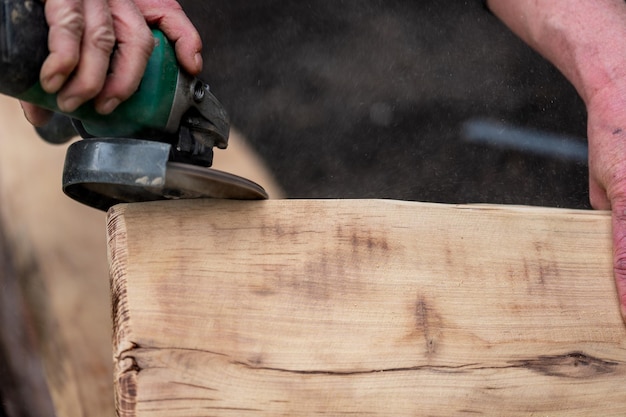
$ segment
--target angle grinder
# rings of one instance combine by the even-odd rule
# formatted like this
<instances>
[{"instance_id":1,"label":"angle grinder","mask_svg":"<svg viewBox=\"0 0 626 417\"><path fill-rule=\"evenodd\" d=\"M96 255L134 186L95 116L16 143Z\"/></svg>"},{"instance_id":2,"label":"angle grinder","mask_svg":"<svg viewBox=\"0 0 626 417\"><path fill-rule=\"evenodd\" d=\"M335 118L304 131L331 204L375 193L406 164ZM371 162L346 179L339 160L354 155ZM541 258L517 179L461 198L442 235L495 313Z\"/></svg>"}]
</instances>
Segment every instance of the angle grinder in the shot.
<instances>
[{"instance_id":1,"label":"angle grinder","mask_svg":"<svg viewBox=\"0 0 626 417\"><path fill-rule=\"evenodd\" d=\"M87 103L67 115L76 133L83 138L71 144L67 150L62 179L63 191L73 199L97 209L106 210L117 203L189 198L264 199L268 196L262 186L243 178L210 168L213 160L213 148L227 148L229 132L229 121L225 110L204 82L186 73L179 67L172 44L159 30L153 30L156 45L137 91L107 116L97 113L92 102ZM0 0L0 93L61 113L56 103L56 95L45 93L39 82L40 69L48 54L47 44L48 28L45 18L43 3L37 0ZM59 137L51 137L48 141L59 142Z\"/></svg>"}]
</instances>

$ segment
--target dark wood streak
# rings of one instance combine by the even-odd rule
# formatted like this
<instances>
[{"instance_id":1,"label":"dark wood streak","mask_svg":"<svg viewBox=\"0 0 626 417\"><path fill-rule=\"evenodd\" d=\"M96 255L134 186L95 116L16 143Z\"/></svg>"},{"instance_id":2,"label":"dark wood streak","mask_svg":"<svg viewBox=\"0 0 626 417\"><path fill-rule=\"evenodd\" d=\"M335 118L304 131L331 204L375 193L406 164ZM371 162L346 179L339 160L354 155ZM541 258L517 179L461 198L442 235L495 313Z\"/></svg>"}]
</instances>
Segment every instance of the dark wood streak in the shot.
<instances>
[{"instance_id":1,"label":"dark wood streak","mask_svg":"<svg viewBox=\"0 0 626 417\"><path fill-rule=\"evenodd\" d=\"M137 375L141 370L133 354L138 345L129 341L130 333L129 323L130 317L126 287L128 255L127 250L127 233L124 216L125 208L115 207L108 212L107 219L107 235L109 251L110 285L112 301L113 341L114 371L114 386L116 414L121 417L136 415L137 395Z\"/></svg>"},{"instance_id":2,"label":"dark wood streak","mask_svg":"<svg viewBox=\"0 0 626 417\"><path fill-rule=\"evenodd\" d=\"M415 309L414 313L416 330L423 336L425 352L427 356L431 357L436 354L439 341L442 335L442 320L437 312L427 301L424 297L419 297L415 305Z\"/></svg>"},{"instance_id":3,"label":"dark wood streak","mask_svg":"<svg viewBox=\"0 0 626 417\"><path fill-rule=\"evenodd\" d=\"M288 369L257 366L253 364L234 361L233 364L252 369L307 375L316 375L335 376L375 374L383 372L417 372L421 371L443 373L470 373L476 371L504 369L525 369L552 377L583 379L587 379L623 371L625 363L597 358L582 352L571 352L563 355L540 356L533 358L511 361L504 365L491 365L476 363L463 364L454 366L448 365L421 365L393 368L370 369L338 371L328 370L306 370ZM489 386L486 390L497 390L502 388Z\"/></svg>"},{"instance_id":4,"label":"dark wood streak","mask_svg":"<svg viewBox=\"0 0 626 417\"><path fill-rule=\"evenodd\" d=\"M115 408L118 416L132 416L136 415L137 396L137 376L142 370L137 361L134 355L136 351L140 348L137 344L131 342L131 347L119 353L119 357L116 357L116 375L114 383L115 385Z\"/></svg>"},{"instance_id":5,"label":"dark wood streak","mask_svg":"<svg viewBox=\"0 0 626 417\"><path fill-rule=\"evenodd\" d=\"M567 354L546 356L540 356L536 358L510 362L514 366L521 367L548 376L579 379L588 379L614 373L623 368L625 364L618 362L599 358L580 352L572 352Z\"/></svg>"}]
</instances>

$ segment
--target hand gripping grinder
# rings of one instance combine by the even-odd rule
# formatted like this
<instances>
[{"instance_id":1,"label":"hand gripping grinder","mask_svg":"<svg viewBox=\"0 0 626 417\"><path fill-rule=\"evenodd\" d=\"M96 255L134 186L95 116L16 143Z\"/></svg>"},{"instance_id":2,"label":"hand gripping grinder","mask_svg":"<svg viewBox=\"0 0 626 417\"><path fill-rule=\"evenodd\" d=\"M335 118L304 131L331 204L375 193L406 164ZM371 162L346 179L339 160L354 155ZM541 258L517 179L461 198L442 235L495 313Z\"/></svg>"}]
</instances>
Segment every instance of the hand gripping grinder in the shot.
<instances>
[{"instance_id":1,"label":"hand gripping grinder","mask_svg":"<svg viewBox=\"0 0 626 417\"><path fill-rule=\"evenodd\" d=\"M104 211L117 203L189 198L264 199L268 196L261 186L243 178L210 168L213 161L213 148L226 149L229 135L229 121L225 111L204 82L185 73L178 65L172 45L160 31L154 29L156 44L138 90L109 115L98 114L90 101L64 117L82 138L69 146L65 160L62 182L63 191L74 200ZM40 69L48 54L47 44L48 28L45 19L43 5L39 0L0 0L0 93L14 97L60 113L56 103L56 95L45 93L39 83ZM41 135L52 142L59 142L59 133Z\"/></svg>"}]
</instances>

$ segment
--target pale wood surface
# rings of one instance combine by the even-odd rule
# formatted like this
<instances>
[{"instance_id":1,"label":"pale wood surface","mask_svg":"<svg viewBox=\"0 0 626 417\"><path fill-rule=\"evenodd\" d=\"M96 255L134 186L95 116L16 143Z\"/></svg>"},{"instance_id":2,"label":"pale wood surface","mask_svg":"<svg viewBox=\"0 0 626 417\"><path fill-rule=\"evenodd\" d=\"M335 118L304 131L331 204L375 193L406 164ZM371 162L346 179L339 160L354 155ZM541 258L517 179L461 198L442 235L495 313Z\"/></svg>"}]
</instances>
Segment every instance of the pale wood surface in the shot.
<instances>
[{"instance_id":1,"label":"pale wood surface","mask_svg":"<svg viewBox=\"0 0 626 417\"><path fill-rule=\"evenodd\" d=\"M626 415L626 329L619 315L611 271L610 223L607 213L519 207L459 206L368 200L299 201L251 202L190 201L117 206L108 216L108 237L113 296L115 375L118 412L123 416L374 415L611 416Z\"/></svg>"}]
</instances>

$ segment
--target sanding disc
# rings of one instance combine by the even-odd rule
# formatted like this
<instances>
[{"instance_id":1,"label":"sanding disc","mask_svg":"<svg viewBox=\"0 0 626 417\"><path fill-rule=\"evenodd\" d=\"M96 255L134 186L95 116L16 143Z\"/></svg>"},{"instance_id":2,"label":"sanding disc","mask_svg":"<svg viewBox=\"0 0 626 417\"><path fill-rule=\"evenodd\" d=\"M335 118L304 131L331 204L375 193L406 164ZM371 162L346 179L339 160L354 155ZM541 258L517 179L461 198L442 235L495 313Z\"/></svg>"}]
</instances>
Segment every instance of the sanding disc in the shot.
<instances>
[{"instance_id":1,"label":"sanding disc","mask_svg":"<svg viewBox=\"0 0 626 417\"><path fill-rule=\"evenodd\" d=\"M260 185L239 176L210 168L168 161L171 145L159 142L133 139L107 138L84 139L74 143L68 148L63 174L63 190L70 197L82 203L101 210L107 210L115 204L173 199L214 198L225 199L254 200L267 199L268 195Z\"/></svg>"}]
</instances>

